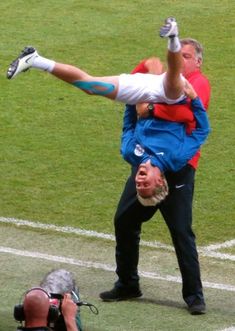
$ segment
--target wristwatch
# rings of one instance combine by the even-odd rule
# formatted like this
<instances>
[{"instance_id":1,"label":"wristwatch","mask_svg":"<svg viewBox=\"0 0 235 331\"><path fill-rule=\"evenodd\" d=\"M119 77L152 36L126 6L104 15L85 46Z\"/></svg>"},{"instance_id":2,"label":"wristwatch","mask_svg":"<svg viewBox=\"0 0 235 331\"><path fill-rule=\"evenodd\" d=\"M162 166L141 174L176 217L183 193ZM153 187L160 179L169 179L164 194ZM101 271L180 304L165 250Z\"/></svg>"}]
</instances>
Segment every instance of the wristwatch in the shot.
<instances>
[{"instance_id":1,"label":"wristwatch","mask_svg":"<svg viewBox=\"0 0 235 331\"><path fill-rule=\"evenodd\" d=\"M149 103L147 107L147 109L149 113L149 115L153 116L154 106L154 104L153 103Z\"/></svg>"}]
</instances>

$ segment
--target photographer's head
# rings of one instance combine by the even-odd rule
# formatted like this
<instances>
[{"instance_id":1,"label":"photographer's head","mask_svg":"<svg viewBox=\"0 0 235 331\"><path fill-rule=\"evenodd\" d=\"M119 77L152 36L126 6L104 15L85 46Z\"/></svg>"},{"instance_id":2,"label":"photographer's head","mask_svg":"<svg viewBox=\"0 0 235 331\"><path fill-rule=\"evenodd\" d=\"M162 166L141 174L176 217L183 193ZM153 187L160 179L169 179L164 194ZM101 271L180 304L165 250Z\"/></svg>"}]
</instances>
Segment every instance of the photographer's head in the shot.
<instances>
[{"instance_id":1,"label":"photographer's head","mask_svg":"<svg viewBox=\"0 0 235 331\"><path fill-rule=\"evenodd\" d=\"M24 313L25 321L25 326L28 327L46 326L47 325L49 309L50 307L50 303L48 294L42 289L38 288L34 288L36 289L32 289L26 293L23 304Z\"/></svg>"},{"instance_id":2,"label":"photographer's head","mask_svg":"<svg viewBox=\"0 0 235 331\"><path fill-rule=\"evenodd\" d=\"M29 290L24 294L24 298L22 303L15 306L14 309L14 316L15 320L20 322L24 326L23 330L30 328L35 328L35 330L40 327L46 328L50 323L54 323L58 318L59 314L59 308L51 304L50 300L50 296L45 290L40 287L34 287ZM22 327L17 329L22 330Z\"/></svg>"}]
</instances>

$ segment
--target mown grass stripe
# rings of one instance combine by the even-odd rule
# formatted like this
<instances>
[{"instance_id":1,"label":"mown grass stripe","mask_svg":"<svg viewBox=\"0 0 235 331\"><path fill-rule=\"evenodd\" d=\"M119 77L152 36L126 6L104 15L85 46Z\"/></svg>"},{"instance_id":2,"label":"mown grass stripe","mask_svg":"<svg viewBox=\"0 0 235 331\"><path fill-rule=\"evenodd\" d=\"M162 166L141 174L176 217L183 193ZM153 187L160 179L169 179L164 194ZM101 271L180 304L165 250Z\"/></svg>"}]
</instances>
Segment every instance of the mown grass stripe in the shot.
<instances>
[{"instance_id":1,"label":"mown grass stripe","mask_svg":"<svg viewBox=\"0 0 235 331\"><path fill-rule=\"evenodd\" d=\"M115 272L115 267L108 264L90 261L86 261L63 257L64 256L58 256L47 254L43 254L38 252L22 250L15 249L8 247L0 246L0 253L5 253L19 256L36 258L46 260L68 264L75 265L82 267L89 268L93 268L106 271L110 271ZM153 272L140 271L139 273L142 277L150 279L155 279L170 282L181 283L181 278L169 275L163 276ZM213 289L217 289L222 290L235 292L235 286L227 284L214 283L208 282L203 282L203 286L207 288Z\"/></svg>"}]
</instances>

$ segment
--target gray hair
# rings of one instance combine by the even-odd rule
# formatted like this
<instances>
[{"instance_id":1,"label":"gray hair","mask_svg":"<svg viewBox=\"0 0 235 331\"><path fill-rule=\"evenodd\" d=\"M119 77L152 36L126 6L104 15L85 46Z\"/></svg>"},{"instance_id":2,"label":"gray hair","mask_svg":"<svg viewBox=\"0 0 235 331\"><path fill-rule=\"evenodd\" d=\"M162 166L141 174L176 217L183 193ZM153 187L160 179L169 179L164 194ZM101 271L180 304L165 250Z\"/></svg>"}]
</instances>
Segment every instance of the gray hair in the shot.
<instances>
[{"instance_id":1,"label":"gray hair","mask_svg":"<svg viewBox=\"0 0 235 331\"><path fill-rule=\"evenodd\" d=\"M186 45L190 45L194 47L196 57L202 61L203 61L203 47L197 40L190 38L183 38L185 39L180 39L180 42L182 47Z\"/></svg>"},{"instance_id":2,"label":"gray hair","mask_svg":"<svg viewBox=\"0 0 235 331\"><path fill-rule=\"evenodd\" d=\"M68 271L64 269L55 269L46 274L42 281L41 280L40 286L49 293L55 293L63 295L63 294L68 293L73 291L75 292L79 289L77 289L75 280L73 275Z\"/></svg>"},{"instance_id":3,"label":"gray hair","mask_svg":"<svg viewBox=\"0 0 235 331\"><path fill-rule=\"evenodd\" d=\"M164 200L168 194L169 191L167 181L164 175L162 174L163 185L157 187L154 194L150 197L145 198L141 196L137 193L137 197L139 202L144 206L155 206Z\"/></svg>"}]
</instances>

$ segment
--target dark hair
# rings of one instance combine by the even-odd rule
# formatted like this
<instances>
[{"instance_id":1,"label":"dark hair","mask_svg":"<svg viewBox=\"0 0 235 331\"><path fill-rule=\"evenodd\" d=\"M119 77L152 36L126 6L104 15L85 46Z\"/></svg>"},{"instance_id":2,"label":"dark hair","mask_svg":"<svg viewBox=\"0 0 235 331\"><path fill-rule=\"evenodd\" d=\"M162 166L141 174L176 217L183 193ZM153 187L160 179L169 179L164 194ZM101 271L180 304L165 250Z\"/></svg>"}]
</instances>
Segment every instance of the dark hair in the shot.
<instances>
[{"instance_id":1,"label":"dark hair","mask_svg":"<svg viewBox=\"0 0 235 331\"><path fill-rule=\"evenodd\" d=\"M181 39L180 42L182 47L186 45L191 45L195 49L195 53L196 57L202 61L203 59L203 47L197 40L190 38L183 38L185 39Z\"/></svg>"}]
</instances>

